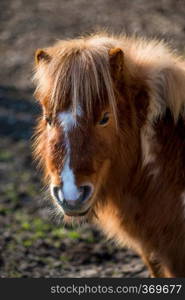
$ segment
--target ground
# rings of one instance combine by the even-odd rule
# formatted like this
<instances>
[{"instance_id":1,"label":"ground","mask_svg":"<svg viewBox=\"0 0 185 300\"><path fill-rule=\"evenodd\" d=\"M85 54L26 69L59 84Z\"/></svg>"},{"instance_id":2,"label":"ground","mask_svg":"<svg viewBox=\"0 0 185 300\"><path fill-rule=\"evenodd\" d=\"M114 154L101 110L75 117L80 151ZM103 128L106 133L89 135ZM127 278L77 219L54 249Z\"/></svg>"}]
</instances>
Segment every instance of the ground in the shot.
<instances>
[{"instance_id":1,"label":"ground","mask_svg":"<svg viewBox=\"0 0 185 300\"><path fill-rule=\"evenodd\" d=\"M0 277L118 277L147 277L148 273L142 262L134 252L125 248L120 249L111 241L107 241L105 237L89 224L79 228L66 228L53 217L48 202L43 201L44 195L41 180L41 175L32 160L31 147L31 138L36 119L40 109L33 97L33 85L31 79L32 75L34 51L37 48L49 45L57 39L71 37L89 32L97 28L105 28L118 33L123 32L162 38L184 55L185 45L185 1L175 0L151 1L143 0L132 1L126 0L96 0L92 1L78 0L61 1L57 0L52 1L48 0L42 1L1 0L0 7L0 63L1 67L0 78L0 205Z\"/></svg>"}]
</instances>

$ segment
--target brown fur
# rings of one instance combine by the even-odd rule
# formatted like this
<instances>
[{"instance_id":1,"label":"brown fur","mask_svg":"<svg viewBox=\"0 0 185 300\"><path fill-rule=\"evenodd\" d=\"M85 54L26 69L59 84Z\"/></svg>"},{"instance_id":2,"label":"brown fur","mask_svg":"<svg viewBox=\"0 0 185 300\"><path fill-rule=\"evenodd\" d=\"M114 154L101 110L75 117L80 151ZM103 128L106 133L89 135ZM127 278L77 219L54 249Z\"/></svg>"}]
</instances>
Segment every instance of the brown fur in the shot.
<instances>
[{"instance_id":1,"label":"brown fur","mask_svg":"<svg viewBox=\"0 0 185 300\"><path fill-rule=\"evenodd\" d=\"M144 260L155 277L185 277L185 202L183 195L185 188L185 125L184 121L185 85L185 62L161 42L154 40L149 41L135 38L109 36L104 33L68 41L61 41L52 47L36 52L36 65L35 80L37 84L36 95L42 105L44 118L40 119L36 133L35 145L35 156L41 163L45 170L45 178L48 183L60 184L60 172L63 167L65 153L64 136L57 118L57 114L71 107L79 125L70 132L69 137L71 144L71 165L74 171L78 185L87 180L92 182L95 187L95 192L91 199L91 209L87 216L92 221L102 228L108 237L116 239L121 245L127 245L135 249ZM101 118L103 112L108 110L111 114L110 120L107 126L100 128L97 123ZM79 103L85 113L85 117L80 117L76 114ZM52 124L49 130L47 124L48 120Z\"/></svg>"}]
</instances>

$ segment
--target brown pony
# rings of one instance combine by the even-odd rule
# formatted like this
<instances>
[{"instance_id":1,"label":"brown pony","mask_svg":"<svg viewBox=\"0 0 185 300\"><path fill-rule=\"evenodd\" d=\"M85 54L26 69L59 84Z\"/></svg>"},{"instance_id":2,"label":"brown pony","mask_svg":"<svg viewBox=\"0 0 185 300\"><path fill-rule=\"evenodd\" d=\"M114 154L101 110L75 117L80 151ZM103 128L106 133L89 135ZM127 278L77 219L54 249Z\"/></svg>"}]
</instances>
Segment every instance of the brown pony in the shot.
<instances>
[{"instance_id":1,"label":"brown pony","mask_svg":"<svg viewBox=\"0 0 185 300\"><path fill-rule=\"evenodd\" d=\"M142 257L155 277L185 277L185 109L185 61L174 53L162 41L112 36L103 33L66 41L59 41L53 46L36 52L36 67L34 79L37 85L35 95L42 107L43 113L36 128L35 149L35 156L43 167L46 181L49 186L53 201L58 210L63 214L66 221L88 219L101 227L109 238L113 238L121 244L130 246Z\"/></svg>"}]
</instances>

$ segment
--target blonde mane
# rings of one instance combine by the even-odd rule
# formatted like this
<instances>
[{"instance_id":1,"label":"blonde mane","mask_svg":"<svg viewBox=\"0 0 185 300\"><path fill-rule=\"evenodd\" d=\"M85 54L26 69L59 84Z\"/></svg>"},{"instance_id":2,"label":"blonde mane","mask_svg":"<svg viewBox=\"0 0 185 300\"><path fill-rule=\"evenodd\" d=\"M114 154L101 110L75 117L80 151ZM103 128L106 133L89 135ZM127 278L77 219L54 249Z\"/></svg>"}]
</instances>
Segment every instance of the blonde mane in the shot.
<instances>
[{"instance_id":1,"label":"blonde mane","mask_svg":"<svg viewBox=\"0 0 185 300\"><path fill-rule=\"evenodd\" d=\"M147 84L150 90L150 102L148 112L148 119L151 121L159 117L169 108L175 121L182 115L184 116L185 95L184 91L185 71L185 64L181 57L175 54L164 42L155 40L146 40L142 38L119 36L113 36L103 33L66 41L59 41L52 47L45 49L52 59L48 65L44 62L37 65L34 78L37 83L36 93L43 94L42 97L49 97L51 106L54 112L60 106L67 106L70 100L75 113L80 104L84 105L86 111L90 116L97 99L102 106L105 99L112 109L117 120L115 94L110 72L109 58L108 51L112 48L120 47L124 53L124 62L126 69L134 78L144 80Z\"/></svg>"}]
</instances>

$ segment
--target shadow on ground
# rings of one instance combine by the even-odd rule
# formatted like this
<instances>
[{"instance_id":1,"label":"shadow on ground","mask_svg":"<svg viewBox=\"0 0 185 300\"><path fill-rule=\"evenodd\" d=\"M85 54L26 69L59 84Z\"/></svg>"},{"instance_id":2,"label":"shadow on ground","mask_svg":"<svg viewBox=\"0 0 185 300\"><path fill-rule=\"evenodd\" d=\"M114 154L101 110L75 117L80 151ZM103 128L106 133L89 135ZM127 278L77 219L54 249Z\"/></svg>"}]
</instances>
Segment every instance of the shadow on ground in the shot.
<instances>
[{"instance_id":1,"label":"shadow on ground","mask_svg":"<svg viewBox=\"0 0 185 300\"><path fill-rule=\"evenodd\" d=\"M38 105L31 95L33 94L33 90L28 90L24 91L14 88L10 86L0 86L0 135L3 136L12 138L14 140L27 140L31 138L34 125L37 117L40 111L40 109Z\"/></svg>"}]
</instances>

